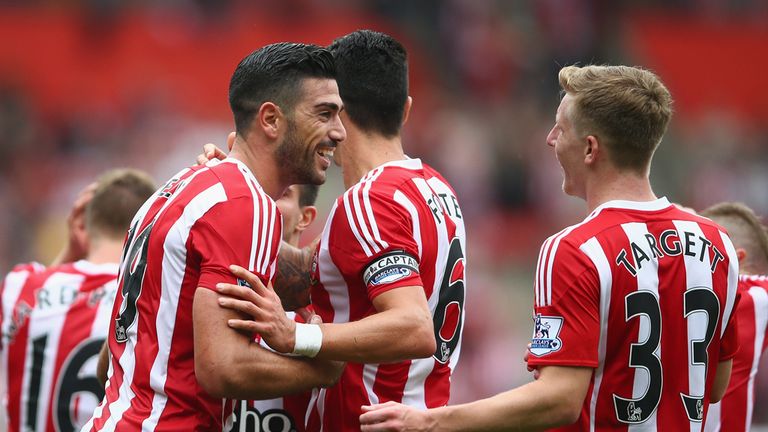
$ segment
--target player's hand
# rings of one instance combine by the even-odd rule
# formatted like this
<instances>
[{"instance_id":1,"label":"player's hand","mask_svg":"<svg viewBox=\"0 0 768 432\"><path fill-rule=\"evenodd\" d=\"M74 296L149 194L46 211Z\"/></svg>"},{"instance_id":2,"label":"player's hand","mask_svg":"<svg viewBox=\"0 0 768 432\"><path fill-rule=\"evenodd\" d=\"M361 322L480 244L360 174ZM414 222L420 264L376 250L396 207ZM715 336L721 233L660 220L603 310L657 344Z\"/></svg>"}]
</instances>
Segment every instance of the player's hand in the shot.
<instances>
[{"instance_id":1,"label":"player's hand","mask_svg":"<svg viewBox=\"0 0 768 432\"><path fill-rule=\"evenodd\" d=\"M86 207L93 197L97 184L95 182L88 185L80 191L72 206L67 219L68 238L67 243L57 256L51 265L56 265L64 263L72 262L83 259L87 256L89 246L85 226L85 213Z\"/></svg>"},{"instance_id":2,"label":"player's hand","mask_svg":"<svg viewBox=\"0 0 768 432\"><path fill-rule=\"evenodd\" d=\"M431 418L429 411L422 411L390 401L383 404L379 404L368 406L362 406L363 413L360 417L361 432L426 432L435 430L437 425L435 420Z\"/></svg>"},{"instance_id":3,"label":"player's hand","mask_svg":"<svg viewBox=\"0 0 768 432\"><path fill-rule=\"evenodd\" d=\"M538 380L540 376L540 372L538 368L539 367L528 365L528 361L530 357L530 352L531 344L530 341L527 345L525 353L523 359L526 363L526 365L528 372L532 372L535 380Z\"/></svg>"},{"instance_id":4,"label":"player's hand","mask_svg":"<svg viewBox=\"0 0 768 432\"><path fill-rule=\"evenodd\" d=\"M322 318L313 311L315 310L311 310L306 307L295 309L295 313L301 317L305 323L310 324L314 324L318 325L323 323Z\"/></svg>"},{"instance_id":5,"label":"player's hand","mask_svg":"<svg viewBox=\"0 0 768 432\"><path fill-rule=\"evenodd\" d=\"M226 158L227 154L222 150L212 143L208 143L203 146L203 152L197 156L196 161L197 165L203 165L211 160L216 159L222 160Z\"/></svg>"},{"instance_id":6,"label":"player's hand","mask_svg":"<svg viewBox=\"0 0 768 432\"><path fill-rule=\"evenodd\" d=\"M219 299L219 306L237 311L251 317L253 320L241 319L228 319L228 324L231 328L251 333L258 333L265 342L274 350L281 353L292 353L295 343L296 322L288 318L277 295L271 285L265 286L256 275L241 267L232 264L230 271L239 279L246 281L251 287L242 286L226 283L219 283L215 286L221 295Z\"/></svg>"}]
</instances>

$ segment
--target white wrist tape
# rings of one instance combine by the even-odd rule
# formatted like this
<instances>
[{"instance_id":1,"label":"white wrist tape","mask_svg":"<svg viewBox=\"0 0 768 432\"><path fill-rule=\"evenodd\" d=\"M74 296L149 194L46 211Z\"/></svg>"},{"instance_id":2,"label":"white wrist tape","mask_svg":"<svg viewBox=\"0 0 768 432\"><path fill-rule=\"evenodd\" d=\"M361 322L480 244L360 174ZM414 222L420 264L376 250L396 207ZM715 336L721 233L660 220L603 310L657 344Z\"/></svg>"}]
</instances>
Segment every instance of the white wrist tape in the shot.
<instances>
[{"instance_id":1,"label":"white wrist tape","mask_svg":"<svg viewBox=\"0 0 768 432\"><path fill-rule=\"evenodd\" d=\"M315 357L320 350L322 345L322 332L319 325L312 324L296 323L295 342L294 348L292 353L312 358Z\"/></svg>"}]
</instances>

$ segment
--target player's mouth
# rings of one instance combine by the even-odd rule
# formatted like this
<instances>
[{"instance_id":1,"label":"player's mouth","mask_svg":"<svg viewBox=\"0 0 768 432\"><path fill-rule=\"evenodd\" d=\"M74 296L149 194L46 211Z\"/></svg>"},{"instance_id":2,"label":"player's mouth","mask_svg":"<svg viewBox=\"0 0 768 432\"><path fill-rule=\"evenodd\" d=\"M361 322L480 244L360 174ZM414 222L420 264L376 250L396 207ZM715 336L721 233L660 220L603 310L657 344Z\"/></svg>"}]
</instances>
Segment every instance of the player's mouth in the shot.
<instances>
[{"instance_id":1,"label":"player's mouth","mask_svg":"<svg viewBox=\"0 0 768 432\"><path fill-rule=\"evenodd\" d=\"M335 145L331 146L321 146L316 152L320 159L322 169L327 169L330 165L333 158L335 149Z\"/></svg>"}]
</instances>

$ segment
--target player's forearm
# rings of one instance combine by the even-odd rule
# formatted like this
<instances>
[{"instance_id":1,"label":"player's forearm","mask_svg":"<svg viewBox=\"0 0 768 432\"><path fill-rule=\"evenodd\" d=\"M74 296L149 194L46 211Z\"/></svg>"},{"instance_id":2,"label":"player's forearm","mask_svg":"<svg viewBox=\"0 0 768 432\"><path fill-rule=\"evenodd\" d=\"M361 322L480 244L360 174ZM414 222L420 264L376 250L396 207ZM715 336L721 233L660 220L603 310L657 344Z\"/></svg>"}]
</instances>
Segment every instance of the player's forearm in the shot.
<instances>
[{"instance_id":1,"label":"player's forearm","mask_svg":"<svg viewBox=\"0 0 768 432\"><path fill-rule=\"evenodd\" d=\"M723 397L727 390L731 375L733 359L719 362L717 368L715 379L711 392L710 398L710 402L715 403L719 402Z\"/></svg>"},{"instance_id":2,"label":"player's forearm","mask_svg":"<svg viewBox=\"0 0 768 432\"><path fill-rule=\"evenodd\" d=\"M333 365L328 361L320 361L298 357L287 357L268 350L254 342L231 341L227 346L219 346L210 351L195 354L195 362L196 375L200 384L211 396L218 397L248 399L268 399L308 390L317 387L327 387L334 384L340 373L341 368Z\"/></svg>"},{"instance_id":3,"label":"player's forearm","mask_svg":"<svg viewBox=\"0 0 768 432\"><path fill-rule=\"evenodd\" d=\"M254 342L248 349L247 355L233 358L222 377L223 383L222 396L231 398L252 399L268 399L297 393L319 387L328 387L334 384L339 377L341 369L340 365L333 366L329 361L307 359L300 357L288 357L266 350Z\"/></svg>"},{"instance_id":4,"label":"player's forearm","mask_svg":"<svg viewBox=\"0 0 768 432\"><path fill-rule=\"evenodd\" d=\"M284 309L290 311L308 305L310 301L309 296L309 292L311 276L311 266L314 252L318 239L309 246L299 249L287 243L283 242L281 246L279 257L277 261L277 270L275 278L274 288L281 300Z\"/></svg>"},{"instance_id":5,"label":"player's forearm","mask_svg":"<svg viewBox=\"0 0 768 432\"><path fill-rule=\"evenodd\" d=\"M321 325L323 333L323 343L317 358L329 359L362 363L377 363L401 361L409 359L430 357L435 351L435 340L432 319L428 312L415 308L404 310L393 309L377 313L358 321L340 324Z\"/></svg>"},{"instance_id":6,"label":"player's forearm","mask_svg":"<svg viewBox=\"0 0 768 432\"><path fill-rule=\"evenodd\" d=\"M453 431L471 432L510 431L537 431L573 423L577 418L565 410L557 403L553 403L556 398L551 396L547 398L539 392L544 390L537 387L536 383L531 383L525 386L485 399L466 404L451 406L430 410L433 418L437 420L438 427L434 431L446 432Z\"/></svg>"},{"instance_id":7,"label":"player's forearm","mask_svg":"<svg viewBox=\"0 0 768 432\"><path fill-rule=\"evenodd\" d=\"M221 308L216 304L217 294L205 288L197 288L193 303L194 361L197 381L206 392L215 397L251 399L264 399L297 392L316 387L325 387L333 384L340 373L340 367L335 367L331 362L321 362L299 358L286 357L270 351L254 342L249 334L242 333L227 327L226 323L229 319L241 317L235 312Z\"/></svg>"}]
</instances>

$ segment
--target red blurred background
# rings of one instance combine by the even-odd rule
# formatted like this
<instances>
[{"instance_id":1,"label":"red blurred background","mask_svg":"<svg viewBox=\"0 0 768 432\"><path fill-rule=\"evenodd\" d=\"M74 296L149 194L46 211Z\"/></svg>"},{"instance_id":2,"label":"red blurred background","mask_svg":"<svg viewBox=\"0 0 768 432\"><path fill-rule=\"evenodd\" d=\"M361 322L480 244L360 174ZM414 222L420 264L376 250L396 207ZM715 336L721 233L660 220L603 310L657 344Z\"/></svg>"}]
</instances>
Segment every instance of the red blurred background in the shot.
<instances>
[{"instance_id":1,"label":"red blurred background","mask_svg":"<svg viewBox=\"0 0 768 432\"><path fill-rule=\"evenodd\" d=\"M230 1L194 0L120 2L116 0L26 1L22 7L0 3L0 255L0 271L7 272L12 264L33 259L48 263L64 240L66 214L78 190L102 171L119 165L147 169L160 182L191 162L205 142L222 142L233 125L227 102L228 79L240 59L263 44L285 40L324 44L357 28L372 28L397 36L409 49L414 107L405 131L406 152L434 164L454 185L462 201L469 231L467 331L455 382L454 403L486 396L530 380L521 358L531 331L532 277L539 244L551 233L584 217L584 204L561 194L559 168L544 141L558 102L557 70L565 64L616 63L646 66L661 75L675 98L675 119L656 156L652 176L657 194L698 209L723 200L744 201L762 215L768 214L768 94L764 74L768 67L768 0L682 0L670 1L546 0L509 2L498 0L334 0ZM343 188L336 168L318 200L322 219ZM765 366L757 388L763 404L768 402L768 375ZM768 413L756 410L756 422L768 422Z\"/></svg>"}]
</instances>

